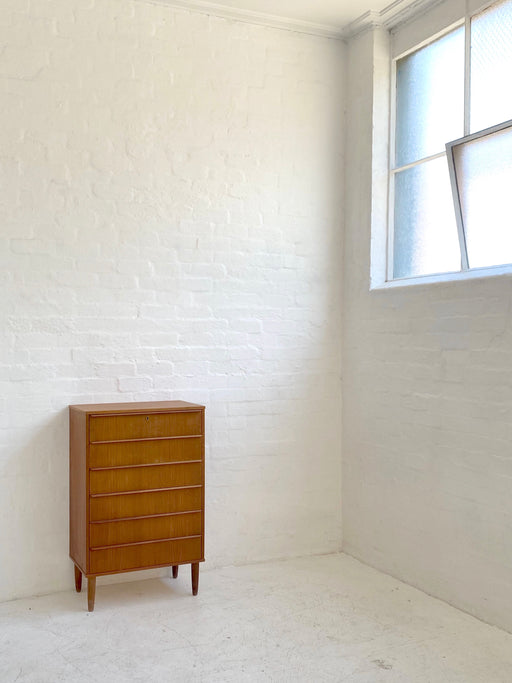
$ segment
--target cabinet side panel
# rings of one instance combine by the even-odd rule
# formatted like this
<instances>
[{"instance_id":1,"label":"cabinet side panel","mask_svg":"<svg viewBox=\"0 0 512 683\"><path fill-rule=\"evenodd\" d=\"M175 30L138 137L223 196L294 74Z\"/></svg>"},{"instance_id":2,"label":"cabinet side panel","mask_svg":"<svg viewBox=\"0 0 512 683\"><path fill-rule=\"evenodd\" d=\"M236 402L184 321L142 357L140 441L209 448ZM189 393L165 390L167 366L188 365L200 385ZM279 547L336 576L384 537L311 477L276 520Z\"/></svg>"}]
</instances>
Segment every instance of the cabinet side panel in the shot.
<instances>
[{"instance_id":1,"label":"cabinet side panel","mask_svg":"<svg viewBox=\"0 0 512 683\"><path fill-rule=\"evenodd\" d=\"M204 561L205 530L205 489L206 485L205 476L205 408L203 407L201 414L201 423L202 445L202 524L201 547L201 556Z\"/></svg>"},{"instance_id":2,"label":"cabinet side panel","mask_svg":"<svg viewBox=\"0 0 512 683\"><path fill-rule=\"evenodd\" d=\"M83 571L87 572L87 521L86 517L87 505L87 474L86 451L87 447L86 424L86 414L70 407L69 414L70 444L70 557Z\"/></svg>"}]
</instances>

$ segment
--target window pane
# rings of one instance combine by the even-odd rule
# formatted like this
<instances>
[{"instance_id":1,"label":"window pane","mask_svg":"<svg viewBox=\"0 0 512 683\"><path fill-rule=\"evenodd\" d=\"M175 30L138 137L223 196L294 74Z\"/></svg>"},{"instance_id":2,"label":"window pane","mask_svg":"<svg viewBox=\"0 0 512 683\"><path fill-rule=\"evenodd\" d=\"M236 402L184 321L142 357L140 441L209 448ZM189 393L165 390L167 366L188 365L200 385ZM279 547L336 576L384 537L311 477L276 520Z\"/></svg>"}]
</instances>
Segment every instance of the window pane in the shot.
<instances>
[{"instance_id":1,"label":"window pane","mask_svg":"<svg viewBox=\"0 0 512 683\"><path fill-rule=\"evenodd\" d=\"M463 136L464 108L464 28L461 27L419 50L397 61L396 168L443 151L446 141Z\"/></svg>"},{"instance_id":2,"label":"window pane","mask_svg":"<svg viewBox=\"0 0 512 683\"><path fill-rule=\"evenodd\" d=\"M475 132L507 120L512 119L512 90L510 86L512 67L512 0L507 0L496 5L473 18L471 40L471 88L470 111L471 131Z\"/></svg>"},{"instance_id":3,"label":"window pane","mask_svg":"<svg viewBox=\"0 0 512 683\"><path fill-rule=\"evenodd\" d=\"M512 178L512 129L509 129L466 143L453 147L462 216L465 229L469 267L481 267L512 263L512 202L511 198Z\"/></svg>"},{"instance_id":4,"label":"window pane","mask_svg":"<svg viewBox=\"0 0 512 683\"><path fill-rule=\"evenodd\" d=\"M393 276L398 278L454 271L459 271L461 266L461 258L447 163L446 158L442 157L397 173L395 177L395 218Z\"/></svg>"}]
</instances>

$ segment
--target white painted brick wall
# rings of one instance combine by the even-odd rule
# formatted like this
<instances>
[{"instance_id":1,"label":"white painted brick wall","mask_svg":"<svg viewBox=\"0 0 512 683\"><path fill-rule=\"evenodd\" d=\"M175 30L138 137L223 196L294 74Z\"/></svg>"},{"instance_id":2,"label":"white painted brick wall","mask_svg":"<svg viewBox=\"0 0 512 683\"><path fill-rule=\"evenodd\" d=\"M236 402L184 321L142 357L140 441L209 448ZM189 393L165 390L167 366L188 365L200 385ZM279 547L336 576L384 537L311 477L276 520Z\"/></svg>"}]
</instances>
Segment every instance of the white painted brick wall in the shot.
<instances>
[{"instance_id":1,"label":"white painted brick wall","mask_svg":"<svg viewBox=\"0 0 512 683\"><path fill-rule=\"evenodd\" d=\"M346 160L353 173L347 174L346 197L343 387L343 531L345 551L487 621L512 631L512 290L510 277L409 287L369 292L372 107L372 92L380 90L389 73L383 36L366 34L350 42L349 63Z\"/></svg>"},{"instance_id":2,"label":"white painted brick wall","mask_svg":"<svg viewBox=\"0 0 512 683\"><path fill-rule=\"evenodd\" d=\"M340 400L341 180L343 117L343 46L334 41L223 20L129 0L4 0L0 17L2 109L0 115L1 194L0 467L0 600L71 587L71 564L68 558L68 403L182 398L207 405L207 558L210 566L337 550L341 546L340 496L341 404Z\"/></svg>"}]
</instances>

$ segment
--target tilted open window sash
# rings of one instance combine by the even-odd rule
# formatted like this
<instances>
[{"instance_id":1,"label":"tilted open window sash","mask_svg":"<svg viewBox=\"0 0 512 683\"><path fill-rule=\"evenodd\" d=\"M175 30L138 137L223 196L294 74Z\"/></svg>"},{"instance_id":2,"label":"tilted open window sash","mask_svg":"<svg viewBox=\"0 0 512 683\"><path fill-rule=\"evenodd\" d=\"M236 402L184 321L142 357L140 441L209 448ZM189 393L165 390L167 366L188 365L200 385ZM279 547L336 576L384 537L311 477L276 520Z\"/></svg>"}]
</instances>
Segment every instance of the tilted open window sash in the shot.
<instances>
[{"instance_id":1,"label":"tilted open window sash","mask_svg":"<svg viewBox=\"0 0 512 683\"><path fill-rule=\"evenodd\" d=\"M512 271L512 88L508 87L512 70L512 0L440 0L431 10L393 34L392 95L386 274L386 282L424 278L452 279L462 271L465 277L477 269L474 277Z\"/></svg>"},{"instance_id":2,"label":"tilted open window sash","mask_svg":"<svg viewBox=\"0 0 512 683\"><path fill-rule=\"evenodd\" d=\"M462 259L462 270L512 264L512 120L511 120L456 140L446 144L447 156Z\"/></svg>"}]
</instances>

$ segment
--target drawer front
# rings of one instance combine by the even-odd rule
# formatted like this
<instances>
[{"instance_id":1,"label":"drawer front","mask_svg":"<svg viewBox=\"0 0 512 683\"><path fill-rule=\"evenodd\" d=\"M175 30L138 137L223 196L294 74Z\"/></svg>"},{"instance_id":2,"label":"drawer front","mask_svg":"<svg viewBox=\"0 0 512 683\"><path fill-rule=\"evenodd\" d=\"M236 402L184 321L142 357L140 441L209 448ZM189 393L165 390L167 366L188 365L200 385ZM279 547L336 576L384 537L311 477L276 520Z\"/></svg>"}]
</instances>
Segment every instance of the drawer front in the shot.
<instances>
[{"instance_id":1,"label":"drawer front","mask_svg":"<svg viewBox=\"0 0 512 683\"><path fill-rule=\"evenodd\" d=\"M105 470L90 470L90 494L96 494L175 487L198 485L202 484L203 474L203 463L186 463L186 464L146 466Z\"/></svg>"},{"instance_id":2,"label":"drawer front","mask_svg":"<svg viewBox=\"0 0 512 683\"><path fill-rule=\"evenodd\" d=\"M202 534L202 512L191 513L120 521L115 522L97 523L90 525L90 548L127 543L198 535Z\"/></svg>"},{"instance_id":3,"label":"drawer front","mask_svg":"<svg viewBox=\"0 0 512 683\"><path fill-rule=\"evenodd\" d=\"M203 491L201 487L178 490L138 493L123 495L105 496L90 499L90 521L110 520L159 514L202 510L203 504Z\"/></svg>"},{"instance_id":4,"label":"drawer front","mask_svg":"<svg viewBox=\"0 0 512 683\"><path fill-rule=\"evenodd\" d=\"M194 435L202 435L202 412L177 412L173 413L123 414L119 415L91 416L89 437L91 442L149 438Z\"/></svg>"},{"instance_id":5,"label":"drawer front","mask_svg":"<svg viewBox=\"0 0 512 683\"><path fill-rule=\"evenodd\" d=\"M89 462L89 467L103 467L132 465L148 463L173 462L195 460L201 460L203 456L203 437L193 438L175 438L167 440L143 441L137 442L94 444L90 445Z\"/></svg>"},{"instance_id":6,"label":"drawer front","mask_svg":"<svg viewBox=\"0 0 512 683\"><path fill-rule=\"evenodd\" d=\"M183 539L152 543L90 551L90 573L108 573L157 566L176 564L182 562L193 562L202 560L202 538L197 538Z\"/></svg>"}]
</instances>

